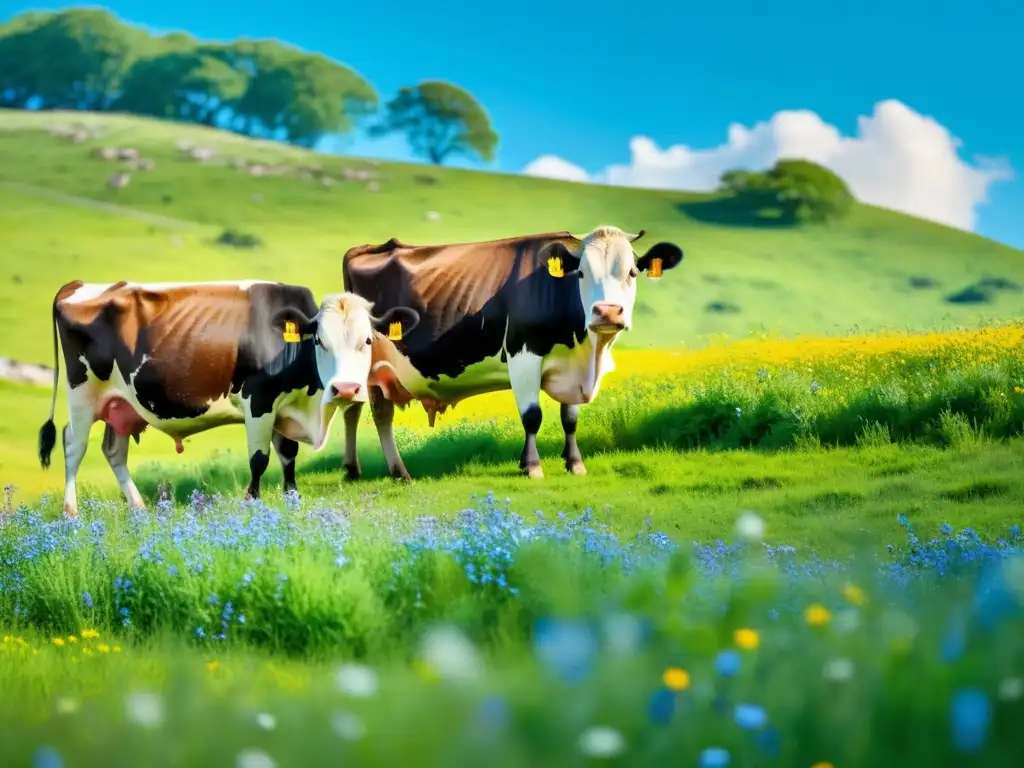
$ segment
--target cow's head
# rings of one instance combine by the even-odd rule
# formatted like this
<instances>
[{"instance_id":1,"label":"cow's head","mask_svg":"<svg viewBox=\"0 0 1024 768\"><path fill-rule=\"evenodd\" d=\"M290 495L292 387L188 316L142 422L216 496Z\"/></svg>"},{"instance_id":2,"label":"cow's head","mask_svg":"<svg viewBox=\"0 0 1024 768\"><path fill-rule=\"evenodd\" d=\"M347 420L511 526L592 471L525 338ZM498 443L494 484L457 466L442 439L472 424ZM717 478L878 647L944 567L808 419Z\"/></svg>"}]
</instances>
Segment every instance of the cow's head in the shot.
<instances>
[{"instance_id":1,"label":"cow's head","mask_svg":"<svg viewBox=\"0 0 1024 768\"><path fill-rule=\"evenodd\" d=\"M645 234L644 229L634 236L615 227L605 226L596 229L584 237L579 252L575 256L560 242L550 247L551 255L558 255L569 268L565 270L566 277L580 280L580 295L590 331L613 336L631 327L639 275L648 271L654 259L660 259L660 269L664 271L675 267L683 260L683 251L673 243L665 242L656 243L640 258L635 257L632 244Z\"/></svg>"},{"instance_id":2,"label":"cow's head","mask_svg":"<svg viewBox=\"0 0 1024 768\"><path fill-rule=\"evenodd\" d=\"M289 322L303 340L311 337L313 342L318 376L323 389L321 405L325 408L353 402L366 402L373 346L379 339L378 334L386 335L392 330L399 330L404 337L419 323L419 315L415 310L405 307L395 307L380 318L371 314L373 303L353 293L344 292L327 296L322 302L318 314L309 319L300 311L294 308L283 309L275 316L275 325L279 331L287 332Z\"/></svg>"}]
</instances>

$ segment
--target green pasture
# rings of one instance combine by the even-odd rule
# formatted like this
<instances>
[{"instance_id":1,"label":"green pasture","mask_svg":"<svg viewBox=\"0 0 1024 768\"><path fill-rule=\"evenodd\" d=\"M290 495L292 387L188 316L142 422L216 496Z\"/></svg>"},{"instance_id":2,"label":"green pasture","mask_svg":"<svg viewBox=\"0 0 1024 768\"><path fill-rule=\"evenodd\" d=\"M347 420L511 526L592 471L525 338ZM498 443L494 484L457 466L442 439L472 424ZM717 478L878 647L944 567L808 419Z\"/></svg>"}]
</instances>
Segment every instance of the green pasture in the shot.
<instances>
[{"instance_id":1,"label":"green pasture","mask_svg":"<svg viewBox=\"0 0 1024 768\"><path fill-rule=\"evenodd\" d=\"M1020 317L1024 308L1024 254L978 236L869 206L859 206L843 224L781 228L739 218L716 196L585 185L526 177L326 156L205 128L121 115L0 110L0 222L4 255L0 286L0 355L51 365L49 305L58 286L70 280L195 280L265 278L306 284L318 294L341 289L340 259L347 247L397 237L408 242L453 242L563 229L579 234L606 223L649 234L638 243L639 253L662 238L680 244L687 256L681 267L661 280L640 285L636 325L622 347L700 346L710 335L829 333L886 328L933 329ZM126 165L90 156L99 147L130 147L156 162L154 170L134 172L126 189L107 189L107 176ZM78 143L49 135L47 125L103 125L106 135ZM264 244L257 248L220 247L213 242L227 227L257 235ZM288 166L285 176L253 176L230 166L231 158ZM174 143L183 139L217 151L214 159L202 162L186 158ZM379 189L342 177L342 168L371 170ZM330 186L300 177L301 167L317 165L335 182Z\"/></svg>"}]
</instances>

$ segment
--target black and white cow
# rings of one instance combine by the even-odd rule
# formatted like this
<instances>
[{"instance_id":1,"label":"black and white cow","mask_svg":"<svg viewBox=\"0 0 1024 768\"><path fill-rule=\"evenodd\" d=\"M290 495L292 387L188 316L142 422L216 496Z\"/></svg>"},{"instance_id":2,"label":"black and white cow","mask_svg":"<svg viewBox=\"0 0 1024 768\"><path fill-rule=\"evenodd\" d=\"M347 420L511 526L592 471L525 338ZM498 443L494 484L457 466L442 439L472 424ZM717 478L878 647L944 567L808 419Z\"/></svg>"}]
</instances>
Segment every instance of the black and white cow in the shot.
<instances>
[{"instance_id":1,"label":"black and white cow","mask_svg":"<svg viewBox=\"0 0 1024 768\"><path fill-rule=\"evenodd\" d=\"M611 351L621 332L631 327L640 273L655 277L681 263L684 252L673 243L659 242L638 259L631 245L641 237L605 225L578 239L566 231L463 244L412 246L393 239L383 244L356 246L345 253L342 266L345 290L357 293L381 308L409 306L420 315L419 325L399 342L383 340L384 359L374 363L371 408L392 475L409 477L392 438L393 406L421 400L433 425L437 413L474 394L512 389L526 435L519 467L531 477L543 477L535 440L542 420L539 398L541 390L560 403L565 442L562 454L567 470L577 475L586 473L576 439L578 405L593 402L603 376L615 368ZM346 441L354 446L359 408L357 404L346 418ZM345 459L351 476L360 472L353 453Z\"/></svg>"},{"instance_id":2,"label":"black and white cow","mask_svg":"<svg viewBox=\"0 0 1024 768\"><path fill-rule=\"evenodd\" d=\"M172 438L180 454L184 438L223 424L245 424L251 477L246 496L259 497L261 478L267 467L272 444L282 464L285 490L295 489L295 460L300 442L322 449L335 413L366 401L373 358L381 356L381 330L397 323L407 333L419 321L415 311L393 306L382 319L371 315L372 303L352 293L329 294L318 307L308 287L256 280L237 282L83 284L80 280L66 284L57 293L53 303L55 373L50 417L39 432L39 459L45 469L57 439L54 417L60 366L58 336L66 369L69 422L63 430L65 469L64 513L77 515L76 476L87 449L90 429L95 421L105 421L103 451L129 504L141 508L144 503L127 469L128 444L150 426Z\"/></svg>"}]
</instances>

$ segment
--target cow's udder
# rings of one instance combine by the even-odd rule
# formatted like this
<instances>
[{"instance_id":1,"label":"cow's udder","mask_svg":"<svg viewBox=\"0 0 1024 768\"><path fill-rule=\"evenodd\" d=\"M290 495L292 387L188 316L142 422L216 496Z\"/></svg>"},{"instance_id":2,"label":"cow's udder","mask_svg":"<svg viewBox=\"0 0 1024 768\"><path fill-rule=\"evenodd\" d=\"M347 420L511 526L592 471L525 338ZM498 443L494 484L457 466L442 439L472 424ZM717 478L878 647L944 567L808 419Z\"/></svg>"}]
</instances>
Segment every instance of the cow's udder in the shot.
<instances>
[{"instance_id":1,"label":"cow's udder","mask_svg":"<svg viewBox=\"0 0 1024 768\"><path fill-rule=\"evenodd\" d=\"M127 401L120 397L114 397L106 401L97 415L98 419L113 428L116 434L123 437L140 435L146 428L148 424Z\"/></svg>"}]
</instances>

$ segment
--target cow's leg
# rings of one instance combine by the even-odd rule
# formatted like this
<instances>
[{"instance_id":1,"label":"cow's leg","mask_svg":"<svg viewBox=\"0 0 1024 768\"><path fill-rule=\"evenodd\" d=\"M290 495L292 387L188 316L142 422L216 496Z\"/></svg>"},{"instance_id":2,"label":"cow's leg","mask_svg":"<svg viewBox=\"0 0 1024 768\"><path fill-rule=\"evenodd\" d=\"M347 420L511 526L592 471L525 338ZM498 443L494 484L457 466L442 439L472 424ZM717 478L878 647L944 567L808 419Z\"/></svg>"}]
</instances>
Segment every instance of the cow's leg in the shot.
<instances>
[{"instance_id":1,"label":"cow's leg","mask_svg":"<svg viewBox=\"0 0 1024 768\"><path fill-rule=\"evenodd\" d=\"M398 450L393 427L395 403L381 394L371 399L371 411L382 449L387 462L390 474L393 478L407 481L411 479Z\"/></svg>"},{"instance_id":2,"label":"cow's leg","mask_svg":"<svg viewBox=\"0 0 1024 768\"><path fill-rule=\"evenodd\" d=\"M362 402L350 403L343 414L345 433L344 466L347 480L358 480L361 475L361 469L359 464L357 446L357 437L358 425L363 406Z\"/></svg>"},{"instance_id":3,"label":"cow's leg","mask_svg":"<svg viewBox=\"0 0 1024 768\"><path fill-rule=\"evenodd\" d=\"M565 464L566 470L577 475L585 475L586 471L576 439L578 416L578 406L562 404L560 408L561 423L565 434L565 441L562 453Z\"/></svg>"},{"instance_id":4,"label":"cow's leg","mask_svg":"<svg viewBox=\"0 0 1024 768\"><path fill-rule=\"evenodd\" d=\"M260 487L261 479L269 464L269 458L274 430L275 414L271 412L257 417L252 416L247 404L245 414L245 423L251 480L246 493L246 499L258 499L260 495Z\"/></svg>"},{"instance_id":5,"label":"cow's leg","mask_svg":"<svg viewBox=\"0 0 1024 768\"><path fill-rule=\"evenodd\" d=\"M524 446L520 461L520 468L531 478L543 478L543 473L536 445L536 437L542 423L542 414L539 402L541 387L543 358L525 351L508 358L509 378L525 434Z\"/></svg>"},{"instance_id":6,"label":"cow's leg","mask_svg":"<svg viewBox=\"0 0 1024 768\"><path fill-rule=\"evenodd\" d=\"M87 451L90 430L95 418L95 400L87 383L75 388L68 388L69 423L63 429L62 438L65 466L65 491L63 508L66 515L70 517L76 517L78 513L76 485L77 472Z\"/></svg>"},{"instance_id":7,"label":"cow's leg","mask_svg":"<svg viewBox=\"0 0 1024 768\"><path fill-rule=\"evenodd\" d=\"M299 444L275 431L272 436L272 443L281 465L283 474L283 492L297 491L296 476L296 459L299 448Z\"/></svg>"},{"instance_id":8,"label":"cow's leg","mask_svg":"<svg viewBox=\"0 0 1024 768\"><path fill-rule=\"evenodd\" d=\"M145 508L144 502L128 471L127 464L130 442L130 437L118 435L112 426L106 424L101 447L102 451L108 462L128 503L132 508L140 510Z\"/></svg>"}]
</instances>

